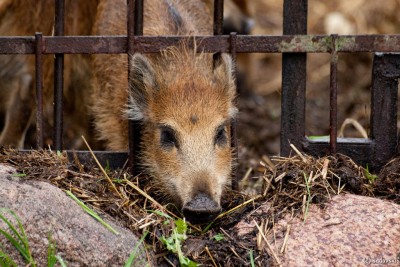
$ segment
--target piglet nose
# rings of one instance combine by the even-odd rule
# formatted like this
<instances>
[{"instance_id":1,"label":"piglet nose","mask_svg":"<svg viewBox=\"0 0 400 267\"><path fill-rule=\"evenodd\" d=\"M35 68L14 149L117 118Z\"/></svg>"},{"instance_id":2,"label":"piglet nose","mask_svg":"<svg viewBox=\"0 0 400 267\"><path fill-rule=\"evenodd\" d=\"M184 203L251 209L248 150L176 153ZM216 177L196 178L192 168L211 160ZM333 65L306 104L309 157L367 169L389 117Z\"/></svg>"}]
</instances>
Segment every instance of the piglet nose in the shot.
<instances>
[{"instance_id":1,"label":"piglet nose","mask_svg":"<svg viewBox=\"0 0 400 267\"><path fill-rule=\"evenodd\" d=\"M182 211L186 219L190 222L196 224L209 222L215 218L221 211L221 207L213 200L206 194L202 193L199 193L190 201L183 206Z\"/></svg>"}]
</instances>

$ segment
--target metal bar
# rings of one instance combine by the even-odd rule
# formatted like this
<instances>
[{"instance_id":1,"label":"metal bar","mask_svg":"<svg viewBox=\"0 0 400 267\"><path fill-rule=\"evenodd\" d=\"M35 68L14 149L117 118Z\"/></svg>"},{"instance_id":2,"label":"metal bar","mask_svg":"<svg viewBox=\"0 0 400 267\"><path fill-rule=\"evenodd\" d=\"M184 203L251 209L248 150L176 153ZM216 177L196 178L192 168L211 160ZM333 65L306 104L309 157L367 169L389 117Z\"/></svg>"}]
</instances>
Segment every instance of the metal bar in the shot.
<instances>
[{"instance_id":1,"label":"metal bar","mask_svg":"<svg viewBox=\"0 0 400 267\"><path fill-rule=\"evenodd\" d=\"M237 53L329 53L332 49L332 36L328 35L298 35L264 36L237 35ZM128 45L127 36L43 36L46 46L43 52L45 54L122 54L128 52ZM341 53L360 52L400 52L400 35L360 35L342 36L338 35L336 39L336 51ZM134 50L138 52L147 53L156 53L170 46L175 46L184 40L192 41L194 37L184 36L134 36ZM35 37L0 37L0 54L35 54ZM229 53L230 49L230 39L229 35L222 35L220 36L195 36L197 43L198 52L202 51L212 53L216 52Z\"/></svg>"},{"instance_id":2,"label":"metal bar","mask_svg":"<svg viewBox=\"0 0 400 267\"><path fill-rule=\"evenodd\" d=\"M372 140L366 139L344 138L338 138L337 147L337 153L345 154L352 158L354 161L362 166L366 166L366 164L372 162L373 148L373 144ZM313 140L309 140L304 146L304 152L310 155L317 157L321 157L330 154L330 146L328 137L323 140L319 141Z\"/></svg>"},{"instance_id":3,"label":"metal bar","mask_svg":"<svg viewBox=\"0 0 400 267\"><path fill-rule=\"evenodd\" d=\"M398 80L400 77L400 54L383 54L379 53L374 56L372 72L371 106L371 138L373 141L374 146L373 157L370 163L370 167L375 170L380 168L396 154L397 142L397 114Z\"/></svg>"},{"instance_id":4,"label":"metal bar","mask_svg":"<svg viewBox=\"0 0 400 267\"><path fill-rule=\"evenodd\" d=\"M135 31L135 18L134 14L135 6L135 0L128 0L127 3L127 39L129 40L124 40L127 42L127 46L126 46L128 50L127 52L133 54L134 48L134 43L133 39ZM130 67L131 66L128 66L128 71ZM109 46L106 46L106 48L109 48Z\"/></svg>"},{"instance_id":5,"label":"metal bar","mask_svg":"<svg viewBox=\"0 0 400 267\"><path fill-rule=\"evenodd\" d=\"M119 169L127 167L128 157L128 153L124 152L97 151L93 151L96 158L103 167L107 166L111 169ZM66 150L67 156L70 162L74 162L76 158L87 167L97 167L97 164L94 159L92 155L89 151L82 151Z\"/></svg>"},{"instance_id":6,"label":"metal bar","mask_svg":"<svg viewBox=\"0 0 400 267\"><path fill-rule=\"evenodd\" d=\"M223 34L223 0L214 0L214 13L213 32L214 36L218 36ZM219 60L221 55L221 51L214 51L216 52L213 56L213 64Z\"/></svg>"},{"instance_id":7,"label":"metal bar","mask_svg":"<svg viewBox=\"0 0 400 267\"><path fill-rule=\"evenodd\" d=\"M43 67L42 58L43 42L42 33L36 33L35 36L36 43L35 56L35 69L36 91L36 132L37 130L36 137L37 149L43 148L43 89L43 70L42 65Z\"/></svg>"},{"instance_id":8,"label":"metal bar","mask_svg":"<svg viewBox=\"0 0 400 267\"><path fill-rule=\"evenodd\" d=\"M237 129L237 120L236 118L231 120L231 146L233 149L233 163L234 161L232 172L232 187L235 191L239 189L238 185L239 181L238 174L238 170L236 166L238 166L238 150ZM232 68L233 66L232 74L235 79L235 88L237 88L236 80L237 74L237 54L236 47L237 35L235 32L231 32L233 33L230 33L230 41L231 45L230 48L230 52L232 59Z\"/></svg>"},{"instance_id":9,"label":"metal bar","mask_svg":"<svg viewBox=\"0 0 400 267\"><path fill-rule=\"evenodd\" d=\"M213 31L214 35L222 35L223 33L223 13L224 1L222 0L214 0L214 18Z\"/></svg>"},{"instance_id":10,"label":"metal bar","mask_svg":"<svg viewBox=\"0 0 400 267\"><path fill-rule=\"evenodd\" d=\"M291 151L290 143L302 151L305 140L305 104L306 82L306 63L307 55L304 53L298 53L288 54L284 53L282 56L282 70L281 115L281 129L280 152L282 156L289 156ZM307 34L307 0L284 0L284 7L283 34Z\"/></svg>"},{"instance_id":11,"label":"metal bar","mask_svg":"<svg viewBox=\"0 0 400 267\"><path fill-rule=\"evenodd\" d=\"M133 65L131 61L132 56L135 52L135 41L134 37L137 36L143 35L143 0L128 0L128 10L127 19L128 23L127 27L128 31L128 77L130 77L130 74L133 70ZM129 120L128 124L129 146L129 165L131 172L135 175L139 174L140 170L139 164L140 144L142 128L141 121Z\"/></svg>"},{"instance_id":12,"label":"metal bar","mask_svg":"<svg viewBox=\"0 0 400 267\"><path fill-rule=\"evenodd\" d=\"M330 154L336 154L337 150L337 88L337 70L338 54L335 48L336 46L336 39L334 34L332 40L332 45L333 49L331 53L330 68Z\"/></svg>"},{"instance_id":13,"label":"metal bar","mask_svg":"<svg viewBox=\"0 0 400 267\"><path fill-rule=\"evenodd\" d=\"M55 54L54 67L54 149L60 151L63 149L63 82L64 58L64 54ZM55 29L54 33L56 36L60 36L64 35L64 17L65 5L64 0L57 0L55 3Z\"/></svg>"},{"instance_id":14,"label":"metal bar","mask_svg":"<svg viewBox=\"0 0 400 267\"><path fill-rule=\"evenodd\" d=\"M143 0L135 0L134 15L135 15L134 18L135 21L134 26L134 35L139 36L143 35Z\"/></svg>"},{"instance_id":15,"label":"metal bar","mask_svg":"<svg viewBox=\"0 0 400 267\"><path fill-rule=\"evenodd\" d=\"M119 169L127 167L128 156L128 152L122 152L100 151L91 151L94 153L95 157L100 163L104 167L108 166L112 169ZM92 167L97 167L97 164L93 156L90 151L85 150L79 151L81 150L63 150L67 155L69 162L75 162L77 158L77 160L85 165L85 167L91 168ZM22 149L17 151L19 152L26 153L30 153L35 150L27 149Z\"/></svg>"}]
</instances>

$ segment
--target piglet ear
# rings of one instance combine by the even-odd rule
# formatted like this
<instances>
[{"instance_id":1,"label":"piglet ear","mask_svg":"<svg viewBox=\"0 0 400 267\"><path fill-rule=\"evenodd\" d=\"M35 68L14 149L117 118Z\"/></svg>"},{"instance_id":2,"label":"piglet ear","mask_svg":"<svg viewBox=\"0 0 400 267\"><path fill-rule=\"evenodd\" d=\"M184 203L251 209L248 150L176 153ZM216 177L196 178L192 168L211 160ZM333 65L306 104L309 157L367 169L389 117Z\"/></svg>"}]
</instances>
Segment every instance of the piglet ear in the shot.
<instances>
[{"instance_id":1,"label":"piglet ear","mask_svg":"<svg viewBox=\"0 0 400 267\"><path fill-rule=\"evenodd\" d=\"M231 56L227 54L222 54L219 59L215 62L214 67L213 75L214 77L214 81L217 85L217 87L222 89L228 98L228 101L231 102L229 113L231 117L234 117L238 110L234 107L233 102L236 96L236 88L235 81L233 75L233 65Z\"/></svg>"},{"instance_id":2,"label":"piglet ear","mask_svg":"<svg viewBox=\"0 0 400 267\"><path fill-rule=\"evenodd\" d=\"M129 103L127 112L128 118L134 120L145 120L148 109L148 104L152 96L153 92L157 87L156 79L154 70L149 60L142 54L137 53L132 56L131 65L132 63L132 70L129 77Z\"/></svg>"}]
</instances>

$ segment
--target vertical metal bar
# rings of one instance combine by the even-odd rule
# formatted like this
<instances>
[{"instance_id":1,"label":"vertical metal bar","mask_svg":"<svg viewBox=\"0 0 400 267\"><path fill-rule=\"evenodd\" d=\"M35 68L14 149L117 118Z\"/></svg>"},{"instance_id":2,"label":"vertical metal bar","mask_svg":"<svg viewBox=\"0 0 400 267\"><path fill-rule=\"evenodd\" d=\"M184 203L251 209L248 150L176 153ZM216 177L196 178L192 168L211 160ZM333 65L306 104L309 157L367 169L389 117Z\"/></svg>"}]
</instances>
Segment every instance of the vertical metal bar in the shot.
<instances>
[{"instance_id":1,"label":"vertical metal bar","mask_svg":"<svg viewBox=\"0 0 400 267\"><path fill-rule=\"evenodd\" d=\"M143 0L135 0L134 15L134 34L137 35L143 35Z\"/></svg>"},{"instance_id":2,"label":"vertical metal bar","mask_svg":"<svg viewBox=\"0 0 400 267\"><path fill-rule=\"evenodd\" d=\"M54 69L54 89L55 87L54 96L54 149L61 151L63 148L63 91L63 86L64 54L55 54ZM65 4L64 0L56 0L55 5L55 30L54 32L55 36L60 36L64 35L64 18Z\"/></svg>"},{"instance_id":3,"label":"vertical metal bar","mask_svg":"<svg viewBox=\"0 0 400 267\"><path fill-rule=\"evenodd\" d=\"M222 0L214 0L214 13L213 34L216 35L222 35L223 33L223 13L224 1ZM221 54L218 52L213 55L213 61L214 63L219 60Z\"/></svg>"},{"instance_id":4,"label":"vertical metal bar","mask_svg":"<svg viewBox=\"0 0 400 267\"><path fill-rule=\"evenodd\" d=\"M374 170L378 170L389 160L396 154L397 138L397 114L398 84L400 76L400 55L396 54L386 54L376 53L373 60L371 98L371 138L373 141L373 155L370 167Z\"/></svg>"},{"instance_id":5,"label":"vertical metal bar","mask_svg":"<svg viewBox=\"0 0 400 267\"><path fill-rule=\"evenodd\" d=\"M36 115L36 129L37 133L36 138L37 148L39 149L43 148L43 89L43 75L42 62L43 42L42 33L36 33L35 36L36 45L35 50L35 69L36 91L36 108L37 106Z\"/></svg>"},{"instance_id":6,"label":"vertical metal bar","mask_svg":"<svg viewBox=\"0 0 400 267\"><path fill-rule=\"evenodd\" d=\"M222 0L214 0L214 18L213 31L214 35L222 35L223 33L223 13L224 1Z\"/></svg>"},{"instance_id":7,"label":"vertical metal bar","mask_svg":"<svg viewBox=\"0 0 400 267\"><path fill-rule=\"evenodd\" d=\"M130 74L133 69L131 58L134 53L134 35L143 35L143 0L128 0L127 28L128 34L128 77L130 77ZM141 122L137 121L129 120L128 124L129 140L129 165L131 172L135 175L139 174L140 170L139 165L139 159L141 134Z\"/></svg>"},{"instance_id":8,"label":"vertical metal bar","mask_svg":"<svg viewBox=\"0 0 400 267\"><path fill-rule=\"evenodd\" d=\"M305 141L305 104L306 82L306 61L307 57L306 53L283 53L282 58L282 70L281 115L281 145L280 150L282 156L288 156L291 150L290 145L291 143L301 150ZM284 0L284 7L283 34L287 35L292 34L307 34L307 16L308 0Z\"/></svg>"},{"instance_id":9,"label":"vertical metal bar","mask_svg":"<svg viewBox=\"0 0 400 267\"><path fill-rule=\"evenodd\" d=\"M237 190L238 188L238 179L237 170L238 154L237 133L236 129L237 125L236 119L232 119L231 124L230 130L231 134L231 148L233 148L233 159L232 180L232 189ZM214 14L213 35L223 35L223 14L224 0L214 0ZM232 74L235 78L235 84L236 82L236 59L237 33L230 33L230 52L232 57L233 63L233 72ZM221 53L215 53L213 56L213 61L215 66L215 62L219 60L221 56Z\"/></svg>"},{"instance_id":10,"label":"vertical metal bar","mask_svg":"<svg viewBox=\"0 0 400 267\"><path fill-rule=\"evenodd\" d=\"M231 120L231 146L234 150L233 151L233 159L232 180L232 189L237 190L238 190L238 183L239 183L237 171L238 155L238 151L237 130L237 120L236 118ZM230 51L232 58L233 67L232 74L235 79L235 88L237 88L236 80L237 72L237 35L235 32L231 32L233 33L230 33Z\"/></svg>"},{"instance_id":11,"label":"vertical metal bar","mask_svg":"<svg viewBox=\"0 0 400 267\"><path fill-rule=\"evenodd\" d=\"M336 48L336 40L337 36L335 33L332 37L332 46L330 66L330 154L336 154L337 150L337 70L338 54Z\"/></svg>"}]
</instances>

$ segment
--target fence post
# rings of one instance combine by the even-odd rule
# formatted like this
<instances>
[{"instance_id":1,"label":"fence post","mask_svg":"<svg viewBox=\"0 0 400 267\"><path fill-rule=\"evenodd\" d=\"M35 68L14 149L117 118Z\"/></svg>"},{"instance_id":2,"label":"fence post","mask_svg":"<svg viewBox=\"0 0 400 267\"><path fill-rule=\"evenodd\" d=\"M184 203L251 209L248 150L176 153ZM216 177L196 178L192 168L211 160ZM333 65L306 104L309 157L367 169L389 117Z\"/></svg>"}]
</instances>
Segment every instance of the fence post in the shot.
<instances>
[{"instance_id":1,"label":"fence post","mask_svg":"<svg viewBox=\"0 0 400 267\"><path fill-rule=\"evenodd\" d=\"M127 25L128 47L128 77L130 77L130 74L133 69L131 58L134 53L134 37L137 35L143 35L143 0L128 0L127 19ZM129 144L129 158L128 156L130 172L134 175L138 175L140 172L139 162L140 144L142 127L141 126L141 121L128 120Z\"/></svg>"},{"instance_id":2,"label":"fence post","mask_svg":"<svg viewBox=\"0 0 400 267\"><path fill-rule=\"evenodd\" d=\"M298 149L303 150L303 144L305 140L305 104L306 82L306 62L307 57L306 53L282 53L282 81L281 104L281 131L280 150L282 156L289 156L291 149L290 144L295 145ZM284 35L307 34L307 14L308 0L284 0L284 8L283 33Z\"/></svg>"},{"instance_id":3,"label":"fence post","mask_svg":"<svg viewBox=\"0 0 400 267\"><path fill-rule=\"evenodd\" d=\"M371 98L371 137L373 144L373 154L370 167L375 170L379 169L396 154L397 142L397 114L398 80L400 77L400 54L384 54L376 53L373 60Z\"/></svg>"},{"instance_id":4,"label":"fence post","mask_svg":"<svg viewBox=\"0 0 400 267\"><path fill-rule=\"evenodd\" d=\"M63 84L64 58L64 54L55 54L54 65L54 149L60 152L63 148ZM64 16L65 4L64 0L55 0L55 28L54 32L55 36L64 36Z\"/></svg>"}]
</instances>

